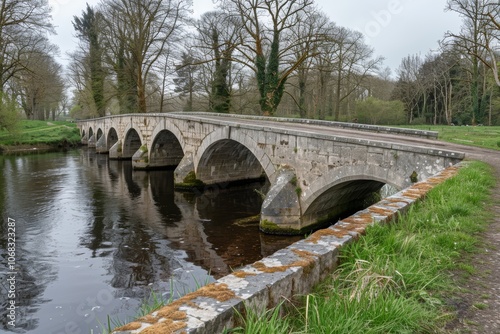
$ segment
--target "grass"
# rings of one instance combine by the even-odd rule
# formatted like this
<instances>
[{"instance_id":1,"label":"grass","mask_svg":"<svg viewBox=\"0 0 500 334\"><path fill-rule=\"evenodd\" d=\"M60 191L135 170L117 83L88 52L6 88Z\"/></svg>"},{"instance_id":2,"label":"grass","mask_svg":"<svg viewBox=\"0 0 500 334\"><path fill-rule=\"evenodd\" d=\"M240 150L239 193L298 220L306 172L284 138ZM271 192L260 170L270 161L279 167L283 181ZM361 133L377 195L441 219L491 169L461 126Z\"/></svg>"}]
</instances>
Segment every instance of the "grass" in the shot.
<instances>
[{"instance_id":1,"label":"grass","mask_svg":"<svg viewBox=\"0 0 500 334\"><path fill-rule=\"evenodd\" d=\"M0 145L8 146L21 145L30 145L45 144L52 145L57 144L65 140L70 143L76 143L80 142L80 138L79 131L75 123L60 121L51 122L41 121L21 120L17 126L16 130L12 132L8 132L5 130L0 130Z\"/></svg>"},{"instance_id":2,"label":"grass","mask_svg":"<svg viewBox=\"0 0 500 334\"><path fill-rule=\"evenodd\" d=\"M287 302L263 315L253 315L250 311L242 321L244 325L231 331L235 333L264 333L258 322L263 322L266 328L275 328L277 333L439 333L453 317L453 310L446 303L457 289L449 273L458 270L472 270L463 262L467 254L478 251L479 233L486 228L489 217L485 206L491 189L495 181L489 166L480 162L473 162L460 170L458 175L430 191L425 201L417 203L395 224L370 226L365 236L341 250L341 264L328 280L319 285L310 295L304 296L296 303ZM285 314L282 318L276 314Z\"/></svg>"},{"instance_id":3,"label":"grass","mask_svg":"<svg viewBox=\"0 0 500 334\"><path fill-rule=\"evenodd\" d=\"M209 273L203 280L199 281L193 276L195 287L193 290L182 287L182 290L178 289L173 279L170 280L170 294L168 298L166 298L161 294L151 290L148 297L142 300L135 316L124 320L111 318L108 314L106 324L101 324L102 334L107 334L112 333L114 329L125 325L129 322L133 320L147 315L162 308L162 307L171 303L176 299L209 284L213 279Z\"/></svg>"},{"instance_id":4,"label":"grass","mask_svg":"<svg viewBox=\"0 0 500 334\"><path fill-rule=\"evenodd\" d=\"M101 324L102 329L101 333L105 334L112 333L113 329L124 325L131 320L141 317L145 316L159 309L165 305L173 301L173 298L165 299L162 295L155 292L151 291L149 296L142 301L140 306L135 317L124 321L119 319L114 319L107 315L107 324Z\"/></svg>"},{"instance_id":5,"label":"grass","mask_svg":"<svg viewBox=\"0 0 500 334\"><path fill-rule=\"evenodd\" d=\"M439 139L445 141L465 145L482 147L491 149L500 150L500 126L450 126L438 125L434 126L426 125L413 126L410 125L401 127L424 130L437 131L439 134Z\"/></svg>"}]
</instances>

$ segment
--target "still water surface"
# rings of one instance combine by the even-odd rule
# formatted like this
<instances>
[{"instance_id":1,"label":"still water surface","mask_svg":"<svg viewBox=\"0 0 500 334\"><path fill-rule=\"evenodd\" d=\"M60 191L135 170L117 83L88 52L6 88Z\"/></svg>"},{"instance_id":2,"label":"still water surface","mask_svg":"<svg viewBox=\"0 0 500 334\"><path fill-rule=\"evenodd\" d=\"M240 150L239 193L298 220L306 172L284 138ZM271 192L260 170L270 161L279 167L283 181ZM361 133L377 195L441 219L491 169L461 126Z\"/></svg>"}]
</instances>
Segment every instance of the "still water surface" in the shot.
<instances>
[{"instance_id":1,"label":"still water surface","mask_svg":"<svg viewBox=\"0 0 500 334\"><path fill-rule=\"evenodd\" d=\"M126 161L109 161L106 155L97 155L91 150L83 149L64 153L53 153L25 156L0 156L0 262L0 332L57 334L68 333L101 333L109 315L113 321L125 322L135 315L142 300L154 292L166 298L179 296L228 273L239 266L254 262L298 240L298 238L271 236L260 233L256 224L235 224L239 219L259 214L262 199L257 190L264 191L267 184L258 183L236 188L217 186L202 194L173 192L173 171L133 172L131 163ZM17 307L15 328L7 325L7 305L7 223L9 218L16 220L16 299Z\"/></svg>"}]
</instances>

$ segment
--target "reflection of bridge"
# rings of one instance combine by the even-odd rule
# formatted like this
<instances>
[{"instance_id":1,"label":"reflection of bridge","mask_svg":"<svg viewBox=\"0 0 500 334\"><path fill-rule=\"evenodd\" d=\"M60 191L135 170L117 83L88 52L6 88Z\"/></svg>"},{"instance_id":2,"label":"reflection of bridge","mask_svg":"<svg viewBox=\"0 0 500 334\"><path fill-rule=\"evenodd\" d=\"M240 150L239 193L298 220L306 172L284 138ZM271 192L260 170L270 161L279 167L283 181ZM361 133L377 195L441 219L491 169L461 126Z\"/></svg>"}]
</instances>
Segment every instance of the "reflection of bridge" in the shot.
<instances>
[{"instance_id":1,"label":"reflection of bridge","mask_svg":"<svg viewBox=\"0 0 500 334\"><path fill-rule=\"evenodd\" d=\"M136 114L113 116L78 122L83 142L101 153L109 152L110 158L123 159L132 159L135 170L176 166L175 183L181 184L197 179L207 185L254 179L266 176L272 184L261 209L261 230L274 233L300 233L331 218L347 208L352 210L387 183L401 190L417 180L422 180L463 159L463 154L433 148L438 144L426 138L435 137L435 133L420 131L328 122L198 113L171 113L167 114Z\"/></svg>"}]
</instances>

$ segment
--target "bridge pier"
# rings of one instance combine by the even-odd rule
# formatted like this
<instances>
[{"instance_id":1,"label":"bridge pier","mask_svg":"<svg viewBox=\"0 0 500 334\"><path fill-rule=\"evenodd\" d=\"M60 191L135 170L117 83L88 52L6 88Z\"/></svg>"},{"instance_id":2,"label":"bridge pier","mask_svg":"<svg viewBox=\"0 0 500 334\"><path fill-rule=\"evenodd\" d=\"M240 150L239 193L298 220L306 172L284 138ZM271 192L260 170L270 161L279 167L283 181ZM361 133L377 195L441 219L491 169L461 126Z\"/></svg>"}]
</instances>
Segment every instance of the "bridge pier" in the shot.
<instances>
[{"instance_id":1,"label":"bridge pier","mask_svg":"<svg viewBox=\"0 0 500 334\"><path fill-rule=\"evenodd\" d=\"M122 142L123 141L119 140L109 149L109 158L111 159L115 159L117 160L122 159Z\"/></svg>"},{"instance_id":2,"label":"bridge pier","mask_svg":"<svg viewBox=\"0 0 500 334\"><path fill-rule=\"evenodd\" d=\"M294 169L288 166L282 166L277 172L276 178L267 194L265 199L262 205L261 214L260 228L263 232L273 234L299 234L301 227L302 210L300 201L301 189L297 183L297 178Z\"/></svg>"},{"instance_id":3,"label":"bridge pier","mask_svg":"<svg viewBox=\"0 0 500 334\"><path fill-rule=\"evenodd\" d=\"M132 165L133 169L135 169L144 170L149 169L149 158L148 149L146 145L143 145L133 154L132 159Z\"/></svg>"},{"instance_id":4,"label":"bridge pier","mask_svg":"<svg viewBox=\"0 0 500 334\"><path fill-rule=\"evenodd\" d=\"M95 148L96 146L96 141L95 134L93 134L88 140L87 144L89 148Z\"/></svg>"},{"instance_id":5,"label":"bridge pier","mask_svg":"<svg viewBox=\"0 0 500 334\"><path fill-rule=\"evenodd\" d=\"M88 145L88 133L84 130L82 130L81 139L82 146L83 145Z\"/></svg>"},{"instance_id":6,"label":"bridge pier","mask_svg":"<svg viewBox=\"0 0 500 334\"><path fill-rule=\"evenodd\" d=\"M103 135L101 135L101 136L97 141L95 148L96 148L96 153L104 153L102 154L108 153L108 150L106 141L106 137Z\"/></svg>"},{"instance_id":7,"label":"bridge pier","mask_svg":"<svg viewBox=\"0 0 500 334\"><path fill-rule=\"evenodd\" d=\"M193 157L193 153L187 152L182 159L176 168L174 172L174 187L179 188L187 188L191 187L193 188L198 187L203 185L203 182L199 181L196 177Z\"/></svg>"}]
</instances>

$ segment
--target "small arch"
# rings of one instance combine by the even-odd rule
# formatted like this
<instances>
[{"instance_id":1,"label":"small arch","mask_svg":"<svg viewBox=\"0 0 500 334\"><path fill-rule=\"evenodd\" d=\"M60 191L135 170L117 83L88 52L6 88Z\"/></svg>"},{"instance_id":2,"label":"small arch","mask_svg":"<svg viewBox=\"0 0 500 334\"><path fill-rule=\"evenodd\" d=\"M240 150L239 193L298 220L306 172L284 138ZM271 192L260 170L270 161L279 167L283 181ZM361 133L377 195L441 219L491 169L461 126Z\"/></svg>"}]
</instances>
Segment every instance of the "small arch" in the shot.
<instances>
[{"instance_id":1,"label":"small arch","mask_svg":"<svg viewBox=\"0 0 500 334\"><path fill-rule=\"evenodd\" d=\"M180 142L175 135L175 134L168 130L161 130L155 137L151 146L150 153L149 162L149 166L152 167L177 166L181 161L184 156L184 152L182 146Z\"/></svg>"},{"instance_id":2,"label":"small arch","mask_svg":"<svg viewBox=\"0 0 500 334\"><path fill-rule=\"evenodd\" d=\"M94 131L93 131L92 127L89 127L89 132L88 130L89 135L89 139L94 135Z\"/></svg>"},{"instance_id":3,"label":"small arch","mask_svg":"<svg viewBox=\"0 0 500 334\"><path fill-rule=\"evenodd\" d=\"M106 142L107 150L109 151L110 148L114 145L115 145L118 140L118 135L116 129L112 127L112 128L109 129Z\"/></svg>"},{"instance_id":4,"label":"small arch","mask_svg":"<svg viewBox=\"0 0 500 334\"><path fill-rule=\"evenodd\" d=\"M84 139L86 135L86 133L85 129L82 128L81 131L81 138Z\"/></svg>"},{"instance_id":5,"label":"small arch","mask_svg":"<svg viewBox=\"0 0 500 334\"><path fill-rule=\"evenodd\" d=\"M96 142L102 137L103 133L102 129L100 128L99 128L96 135L97 136L96 138Z\"/></svg>"},{"instance_id":6,"label":"small arch","mask_svg":"<svg viewBox=\"0 0 500 334\"><path fill-rule=\"evenodd\" d=\"M124 141L123 145L122 158L127 159L127 158L131 158L140 148L142 146L142 142L140 137L138 133L135 129L131 128L127 131Z\"/></svg>"}]
</instances>

